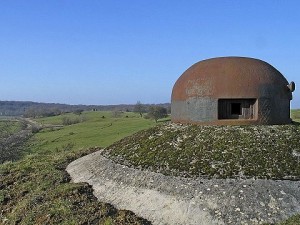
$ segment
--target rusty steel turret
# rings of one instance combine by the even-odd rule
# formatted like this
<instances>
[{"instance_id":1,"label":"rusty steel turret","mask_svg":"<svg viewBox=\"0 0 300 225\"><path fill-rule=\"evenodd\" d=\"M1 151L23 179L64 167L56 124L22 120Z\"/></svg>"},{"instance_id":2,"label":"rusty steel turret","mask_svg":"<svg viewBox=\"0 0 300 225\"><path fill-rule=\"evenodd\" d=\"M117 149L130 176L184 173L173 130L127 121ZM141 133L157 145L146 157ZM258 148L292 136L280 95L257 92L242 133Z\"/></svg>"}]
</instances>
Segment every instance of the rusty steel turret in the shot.
<instances>
[{"instance_id":1,"label":"rusty steel turret","mask_svg":"<svg viewBox=\"0 0 300 225\"><path fill-rule=\"evenodd\" d=\"M201 61L193 65L189 68L179 77L174 86L172 91L171 104L172 111L171 116L173 122L184 123L222 125L266 124L287 124L291 122L290 115L290 101L292 98L292 93L295 89L295 82L289 83L279 71L269 64L261 60L243 57L221 57Z\"/></svg>"}]
</instances>

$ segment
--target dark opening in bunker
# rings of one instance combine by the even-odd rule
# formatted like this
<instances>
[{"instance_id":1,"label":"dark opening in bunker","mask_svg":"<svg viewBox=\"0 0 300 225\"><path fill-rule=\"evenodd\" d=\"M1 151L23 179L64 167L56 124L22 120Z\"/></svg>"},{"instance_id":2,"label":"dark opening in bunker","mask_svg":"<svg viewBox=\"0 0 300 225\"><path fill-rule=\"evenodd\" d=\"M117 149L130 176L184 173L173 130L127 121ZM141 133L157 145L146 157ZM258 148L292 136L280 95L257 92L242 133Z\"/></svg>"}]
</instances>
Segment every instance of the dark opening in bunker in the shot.
<instances>
[{"instance_id":1,"label":"dark opening in bunker","mask_svg":"<svg viewBox=\"0 0 300 225\"><path fill-rule=\"evenodd\" d=\"M255 117L255 107L256 99L219 99L218 102L218 119L254 119Z\"/></svg>"},{"instance_id":2,"label":"dark opening in bunker","mask_svg":"<svg viewBox=\"0 0 300 225\"><path fill-rule=\"evenodd\" d=\"M234 115L241 115L242 113L241 103L231 103L231 114Z\"/></svg>"}]
</instances>

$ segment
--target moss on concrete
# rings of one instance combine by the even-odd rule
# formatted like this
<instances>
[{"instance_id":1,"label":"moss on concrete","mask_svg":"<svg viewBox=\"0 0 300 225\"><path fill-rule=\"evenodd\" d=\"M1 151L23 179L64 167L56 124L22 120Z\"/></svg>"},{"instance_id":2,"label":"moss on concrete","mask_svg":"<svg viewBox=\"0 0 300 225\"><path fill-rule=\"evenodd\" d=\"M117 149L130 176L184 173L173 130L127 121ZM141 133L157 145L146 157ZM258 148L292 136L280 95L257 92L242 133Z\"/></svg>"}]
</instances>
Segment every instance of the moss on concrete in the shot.
<instances>
[{"instance_id":1,"label":"moss on concrete","mask_svg":"<svg viewBox=\"0 0 300 225\"><path fill-rule=\"evenodd\" d=\"M283 179L299 180L300 176L300 125L268 126L207 126L181 125L169 123L164 125L158 126L123 139L106 148L105 154L109 157L122 164L147 169L169 175L189 177L196 177L201 176L211 178L250 178Z\"/></svg>"}]
</instances>

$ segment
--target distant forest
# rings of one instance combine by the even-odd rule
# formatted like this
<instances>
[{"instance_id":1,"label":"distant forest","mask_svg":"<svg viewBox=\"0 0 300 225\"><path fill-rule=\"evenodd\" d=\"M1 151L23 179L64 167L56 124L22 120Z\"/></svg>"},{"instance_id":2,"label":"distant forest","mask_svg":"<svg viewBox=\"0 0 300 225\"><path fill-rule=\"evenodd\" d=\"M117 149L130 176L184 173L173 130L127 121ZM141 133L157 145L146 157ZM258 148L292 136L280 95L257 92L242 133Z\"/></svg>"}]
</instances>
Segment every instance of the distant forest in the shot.
<instances>
[{"instance_id":1,"label":"distant forest","mask_svg":"<svg viewBox=\"0 0 300 225\"><path fill-rule=\"evenodd\" d=\"M134 112L135 105L126 104L114 105L73 105L53 103L41 103L26 101L0 101L0 116L18 116L31 117L35 118L36 117L53 116L58 115L69 112L88 111L94 110L95 111L121 111ZM162 104L143 104L146 109L153 105L165 107L170 113L170 103L166 103Z\"/></svg>"}]
</instances>

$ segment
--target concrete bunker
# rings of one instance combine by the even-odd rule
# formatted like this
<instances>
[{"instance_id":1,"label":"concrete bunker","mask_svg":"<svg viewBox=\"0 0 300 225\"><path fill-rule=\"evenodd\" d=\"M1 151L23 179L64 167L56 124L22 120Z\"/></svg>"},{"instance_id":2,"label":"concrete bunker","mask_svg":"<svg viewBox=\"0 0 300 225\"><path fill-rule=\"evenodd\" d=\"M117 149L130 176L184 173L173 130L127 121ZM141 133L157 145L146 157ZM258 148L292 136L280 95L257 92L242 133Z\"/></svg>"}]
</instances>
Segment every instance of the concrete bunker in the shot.
<instances>
[{"instance_id":1,"label":"concrete bunker","mask_svg":"<svg viewBox=\"0 0 300 225\"><path fill-rule=\"evenodd\" d=\"M184 123L226 125L234 124L238 125L249 124L287 124L291 122L290 115L290 103L295 86L294 82L289 83L279 71L269 64L263 61L257 59L242 57L221 57L201 61L188 68L178 79L173 87L171 101L171 118L173 122Z\"/></svg>"}]
</instances>

